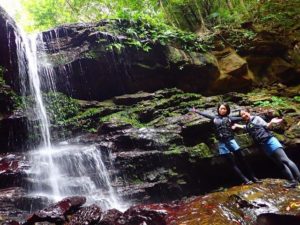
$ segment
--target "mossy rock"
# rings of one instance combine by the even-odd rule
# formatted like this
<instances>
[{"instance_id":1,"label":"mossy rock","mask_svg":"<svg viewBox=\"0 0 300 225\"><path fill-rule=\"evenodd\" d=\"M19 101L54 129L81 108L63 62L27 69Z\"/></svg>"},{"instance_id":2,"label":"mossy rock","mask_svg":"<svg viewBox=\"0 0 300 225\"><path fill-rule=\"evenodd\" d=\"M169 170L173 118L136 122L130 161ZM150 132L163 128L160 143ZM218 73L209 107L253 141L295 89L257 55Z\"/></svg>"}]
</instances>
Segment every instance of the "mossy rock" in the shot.
<instances>
[{"instance_id":1,"label":"mossy rock","mask_svg":"<svg viewBox=\"0 0 300 225\"><path fill-rule=\"evenodd\" d=\"M171 145L167 151L164 151L164 154L167 155L180 155L186 152L186 147L184 146Z\"/></svg>"},{"instance_id":2,"label":"mossy rock","mask_svg":"<svg viewBox=\"0 0 300 225\"><path fill-rule=\"evenodd\" d=\"M188 147L187 150L191 159L208 158L213 156L214 155L209 147L205 143L201 143L197 145L192 147Z\"/></svg>"},{"instance_id":3,"label":"mossy rock","mask_svg":"<svg viewBox=\"0 0 300 225\"><path fill-rule=\"evenodd\" d=\"M249 134L245 133L244 134L240 134L235 136L235 139L241 148L244 149L242 148L247 148L253 145L254 143L253 139L251 138Z\"/></svg>"}]
</instances>

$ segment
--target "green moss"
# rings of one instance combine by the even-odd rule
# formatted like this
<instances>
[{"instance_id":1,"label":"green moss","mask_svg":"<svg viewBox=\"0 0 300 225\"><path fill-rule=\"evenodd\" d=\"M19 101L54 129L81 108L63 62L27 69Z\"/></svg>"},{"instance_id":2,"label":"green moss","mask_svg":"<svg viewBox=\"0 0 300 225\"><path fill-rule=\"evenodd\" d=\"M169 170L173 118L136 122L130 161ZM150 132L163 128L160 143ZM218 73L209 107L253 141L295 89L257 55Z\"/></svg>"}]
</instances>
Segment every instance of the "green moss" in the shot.
<instances>
[{"instance_id":1,"label":"green moss","mask_svg":"<svg viewBox=\"0 0 300 225\"><path fill-rule=\"evenodd\" d=\"M77 101L61 93L57 92L50 92L42 95L46 104L46 109L49 115L50 119L53 124L62 124L66 122L66 120L78 114L79 112L80 107Z\"/></svg>"},{"instance_id":2,"label":"green moss","mask_svg":"<svg viewBox=\"0 0 300 225\"><path fill-rule=\"evenodd\" d=\"M105 109L100 107L96 108L92 107L94 108L89 108L81 112L80 112L75 116L64 121L62 125L66 126L70 126L74 128L72 129L77 129L84 130L89 132L94 133L97 131L97 127L99 126L99 119Z\"/></svg>"},{"instance_id":3,"label":"green moss","mask_svg":"<svg viewBox=\"0 0 300 225\"><path fill-rule=\"evenodd\" d=\"M131 180L130 179L130 183L138 185L139 184L141 184L145 182L143 181L139 178L135 176L135 178Z\"/></svg>"},{"instance_id":4,"label":"green moss","mask_svg":"<svg viewBox=\"0 0 300 225\"><path fill-rule=\"evenodd\" d=\"M140 128L145 127L146 125L140 122L138 119L137 115L131 111L120 111L107 116L103 117L100 119L100 123L107 122L113 122L117 124L129 124L133 126L133 127Z\"/></svg>"},{"instance_id":5,"label":"green moss","mask_svg":"<svg viewBox=\"0 0 300 225\"><path fill-rule=\"evenodd\" d=\"M300 96L294 96L293 100L296 102L299 102L300 104Z\"/></svg>"},{"instance_id":6,"label":"green moss","mask_svg":"<svg viewBox=\"0 0 300 225\"><path fill-rule=\"evenodd\" d=\"M212 157L213 155L211 151L208 146L204 143L201 143L197 145L192 147L188 148L188 152L191 158L205 158Z\"/></svg>"},{"instance_id":7,"label":"green moss","mask_svg":"<svg viewBox=\"0 0 300 225\"><path fill-rule=\"evenodd\" d=\"M0 107L3 112L10 112L16 109L21 107L22 103L22 101L21 97L16 94L11 88L10 86L6 85L4 78L4 71L6 70L5 68L0 66L0 101L1 107Z\"/></svg>"},{"instance_id":8,"label":"green moss","mask_svg":"<svg viewBox=\"0 0 300 225\"><path fill-rule=\"evenodd\" d=\"M253 140L249 135L245 133L246 134L240 134L235 136L235 138L238 144L239 144L241 148L246 148L252 146L254 144Z\"/></svg>"},{"instance_id":9,"label":"green moss","mask_svg":"<svg viewBox=\"0 0 300 225\"><path fill-rule=\"evenodd\" d=\"M177 177L179 174L172 169L169 169L167 173L167 176L170 177Z\"/></svg>"},{"instance_id":10,"label":"green moss","mask_svg":"<svg viewBox=\"0 0 300 225\"><path fill-rule=\"evenodd\" d=\"M164 154L167 155L179 155L183 153L184 151L185 153L185 146L183 146L173 145L175 144L171 145L167 151L164 151Z\"/></svg>"}]
</instances>

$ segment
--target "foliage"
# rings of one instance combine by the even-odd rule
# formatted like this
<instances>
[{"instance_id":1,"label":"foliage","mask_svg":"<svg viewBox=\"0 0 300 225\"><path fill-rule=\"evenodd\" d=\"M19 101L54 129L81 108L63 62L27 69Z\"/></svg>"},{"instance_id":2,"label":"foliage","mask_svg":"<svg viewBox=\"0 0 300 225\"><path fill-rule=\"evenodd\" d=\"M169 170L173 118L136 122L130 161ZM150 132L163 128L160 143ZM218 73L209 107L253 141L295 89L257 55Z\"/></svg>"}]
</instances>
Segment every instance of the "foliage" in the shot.
<instances>
[{"instance_id":1,"label":"foliage","mask_svg":"<svg viewBox=\"0 0 300 225\"><path fill-rule=\"evenodd\" d=\"M20 96L17 95L6 83L3 76L4 74L5 68L0 66L0 101L2 105L0 108L2 109L5 108L5 110L10 111L21 107L21 100Z\"/></svg>"},{"instance_id":2,"label":"foliage","mask_svg":"<svg viewBox=\"0 0 300 225\"><path fill-rule=\"evenodd\" d=\"M255 102L254 105L258 106L267 107L279 107L277 106L288 107L289 105L289 104L286 99L282 98L284 97L272 96L270 100L266 100L260 101Z\"/></svg>"},{"instance_id":3,"label":"foliage","mask_svg":"<svg viewBox=\"0 0 300 225\"><path fill-rule=\"evenodd\" d=\"M44 100L46 105L46 109L48 113L51 120L55 123L60 123L71 117L75 115L79 112L79 104L73 99L61 93L57 92L50 92L48 93L43 95Z\"/></svg>"},{"instance_id":4,"label":"foliage","mask_svg":"<svg viewBox=\"0 0 300 225\"><path fill-rule=\"evenodd\" d=\"M240 29L243 22L258 22L265 27L274 27L278 26L287 27L293 27L299 19L299 14L300 0L289 1L273 0L225 0L227 1L203 0L199 1L193 0L19 0L27 10L33 21L26 26L28 31L48 29L65 23L82 22L97 22L103 19L110 19L134 21L121 28L120 33L125 34L128 38L124 41L108 44L107 49L112 50L117 53L121 52L125 46L133 47L147 52L151 50L153 42L158 42L163 45L170 44L187 51L193 51L202 52L209 50L214 38L209 36L208 30L217 31L221 29L227 31L227 36L218 35L226 43L240 50L255 37L255 33L251 26L244 29Z\"/></svg>"},{"instance_id":5,"label":"foliage","mask_svg":"<svg viewBox=\"0 0 300 225\"><path fill-rule=\"evenodd\" d=\"M43 93L43 99L45 103L47 113L53 125L54 124L60 124L64 123L67 119L72 117L79 113L79 105L76 100L73 99L61 93L57 92L49 92L47 93ZM35 104L33 96L26 96L28 97L23 97L23 107L25 107L29 109L33 108Z\"/></svg>"},{"instance_id":6,"label":"foliage","mask_svg":"<svg viewBox=\"0 0 300 225\"><path fill-rule=\"evenodd\" d=\"M294 98L294 101L299 102L300 102L300 96L294 96L293 100Z\"/></svg>"},{"instance_id":7,"label":"foliage","mask_svg":"<svg viewBox=\"0 0 300 225\"><path fill-rule=\"evenodd\" d=\"M152 24L166 24L186 31L199 32L207 30L207 27L212 28L222 25L231 26L237 26L246 21L256 21L273 26L276 25L291 27L299 20L299 0L288 1L276 0L228 0L224 1L208 0L203 0L199 1L195 0L18 0L28 13L22 11L18 12L18 20L23 23L25 13L27 15L26 19L32 19L27 24L27 31L48 29L65 23L82 22L95 22L104 19L123 19L136 21L140 20L149 22Z\"/></svg>"},{"instance_id":8,"label":"foliage","mask_svg":"<svg viewBox=\"0 0 300 225\"><path fill-rule=\"evenodd\" d=\"M62 122L60 122L60 126L61 125L72 127L75 129L85 130L93 133L96 132L98 124L98 121L100 116L103 111L103 109L101 108L90 108L88 109L79 113L73 117L66 120Z\"/></svg>"},{"instance_id":9,"label":"foliage","mask_svg":"<svg viewBox=\"0 0 300 225\"><path fill-rule=\"evenodd\" d=\"M300 20L299 8L300 4L300 0L286 1L275 0L271 1L270 0L268 1L264 1L263 4L253 5L252 8L256 10L252 12L254 12L253 15L253 19L257 21L265 24L271 27L277 27L279 26L283 28L291 28L299 23L296 22Z\"/></svg>"},{"instance_id":10,"label":"foliage","mask_svg":"<svg viewBox=\"0 0 300 225\"><path fill-rule=\"evenodd\" d=\"M155 0L113 0L20 0L23 5L29 12L33 20L33 24L31 24L26 28L30 31L35 30L43 30L66 23L81 22L93 22L98 21L101 19L106 19L119 18L135 20L143 18L150 20L152 19L159 20L161 12L158 8Z\"/></svg>"},{"instance_id":11,"label":"foliage","mask_svg":"<svg viewBox=\"0 0 300 225\"><path fill-rule=\"evenodd\" d=\"M145 127L145 125L141 123L138 119L136 114L135 114L129 110L127 110L123 111L117 112L101 118L100 121L100 123L108 122L112 122L116 124L129 124L133 126L133 127L140 128Z\"/></svg>"},{"instance_id":12,"label":"foliage","mask_svg":"<svg viewBox=\"0 0 300 225\"><path fill-rule=\"evenodd\" d=\"M113 49L117 52L120 52L125 46L129 46L146 51L147 52L151 50L151 46L156 42L162 45L170 44L188 51L199 51L204 52L208 47L204 45L202 40L195 34L190 32L186 32L176 28L168 25L161 22L154 22L150 20L127 21L121 20L123 21L116 21L108 28L116 35L126 35L127 39L123 42L118 42L112 43L108 45L108 49Z\"/></svg>"}]
</instances>

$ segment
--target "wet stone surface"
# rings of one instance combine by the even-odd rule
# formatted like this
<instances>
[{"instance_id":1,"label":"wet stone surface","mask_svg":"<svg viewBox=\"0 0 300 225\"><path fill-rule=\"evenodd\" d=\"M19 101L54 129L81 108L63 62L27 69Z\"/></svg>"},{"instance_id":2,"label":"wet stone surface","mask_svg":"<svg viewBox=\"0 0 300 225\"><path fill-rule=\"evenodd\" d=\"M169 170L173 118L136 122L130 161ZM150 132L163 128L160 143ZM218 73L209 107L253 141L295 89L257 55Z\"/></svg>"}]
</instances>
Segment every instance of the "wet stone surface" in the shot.
<instances>
[{"instance_id":1,"label":"wet stone surface","mask_svg":"<svg viewBox=\"0 0 300 225\"><path fill-rule=\"evenodd\" d=\"M139 225L143 224L152 225L226 225L235 225L239 224L248 225L254 224L265 225L274 225L285 224L290 225L299 224L300 218L300 186L290 189L284 188L285 180L275 179L266 179L261 183L256 183L249 185L236 186L216 192L201 196L188 198L183 200L170 203L150 204L132 206L128 210L123 213L117 210L113 209L103 212L101 208L95 205L87 206L82 206L85 200L81 197L73 197L67 198L42 210L37 211L30 216L25 223L18 221L14 218L7 217L6 220L0 220L4 225L18 225L19 223L25 225L38 223L38 224L91 225Z\"/></svg>"}]
</instances>

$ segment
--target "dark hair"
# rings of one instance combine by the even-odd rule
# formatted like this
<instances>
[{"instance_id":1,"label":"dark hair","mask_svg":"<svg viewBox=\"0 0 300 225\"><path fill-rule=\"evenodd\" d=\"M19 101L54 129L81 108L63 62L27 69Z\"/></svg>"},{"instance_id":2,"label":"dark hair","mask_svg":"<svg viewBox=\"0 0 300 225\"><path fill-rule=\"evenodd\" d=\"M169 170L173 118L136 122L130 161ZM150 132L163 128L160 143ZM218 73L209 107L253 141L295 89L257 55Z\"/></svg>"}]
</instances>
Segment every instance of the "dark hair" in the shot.
<instances>
[{"instance_id":1,"label":"dark hair","mask_svg":"<svg viewBox=\"0 0 300 225\"><path fill-rule=\"evenodd\" d=\"M230 109L230 108L228 104L223 102L224 103L219 103L217 106L217 111L218 115L220 115L219 112L219 108L223 105L224 105L227 111L225 115L226 116L228 116L229 115L231 110Z\"/></svg>"},{"instance_id":2,"label":"dark hair","mask_svg":"<svg viewBox=\"0 0 300 225\"><path fill-rule=\"evenodd\" d=\"M241 117L241 111L244 111L250 113L251 112L250 107L246 107L239 110L239 114Z\"/></svg>"}]
</instances>

